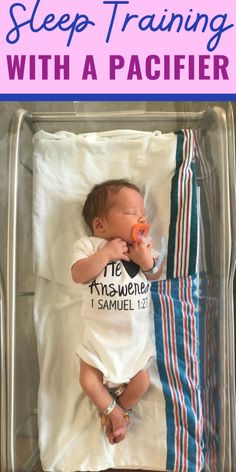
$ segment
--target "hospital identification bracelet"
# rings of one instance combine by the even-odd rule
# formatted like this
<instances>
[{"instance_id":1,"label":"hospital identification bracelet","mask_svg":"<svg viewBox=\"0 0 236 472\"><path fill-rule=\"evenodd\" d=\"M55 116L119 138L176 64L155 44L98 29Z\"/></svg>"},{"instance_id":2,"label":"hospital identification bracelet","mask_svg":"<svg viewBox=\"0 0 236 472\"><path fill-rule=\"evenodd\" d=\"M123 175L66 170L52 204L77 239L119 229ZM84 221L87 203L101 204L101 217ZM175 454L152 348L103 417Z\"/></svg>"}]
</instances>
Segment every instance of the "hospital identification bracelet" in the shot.
<instances>
[{"instance_id":1,"label":"hospital identification bracelet","mask_svg":"<svg viewBox=\"0 0 236 472\"><path fill-rule=\"evenodd\" d=\"M113 398L111 402L106 409L102 411L104 415L108 416L106 415L108 415L113 411L117 404L116 405L116 400L114 399Z\"/></svg>"},{"instance_id":2,"label":"hospital identification bracelet","mask_svg":"<svg viewBox=\"0 0 236 472\"><path fill-rule=\"evenodd\" d=\"M166 242L164 237L162 237L161 240L162 247L161 248L161 252L157 258L153 258L153 266L149 271L145 271L143 272L147 275L154 274L158 272L161 266L163 261L166 256L167 251L166 246Z\"/></svg>"},{"instance_id":3,"label":"hospital identification bracelet","mask_svg":"<svg viewBox=\"0 0 236 472\"><path fill-rule=\"evenodd\" d=\"M158 261L153 258L153 266L150 270L146 271L142 271L147 275L154 274L158 272L160 267L160 264L158 264Z\"/></svg>"}]
</instances>

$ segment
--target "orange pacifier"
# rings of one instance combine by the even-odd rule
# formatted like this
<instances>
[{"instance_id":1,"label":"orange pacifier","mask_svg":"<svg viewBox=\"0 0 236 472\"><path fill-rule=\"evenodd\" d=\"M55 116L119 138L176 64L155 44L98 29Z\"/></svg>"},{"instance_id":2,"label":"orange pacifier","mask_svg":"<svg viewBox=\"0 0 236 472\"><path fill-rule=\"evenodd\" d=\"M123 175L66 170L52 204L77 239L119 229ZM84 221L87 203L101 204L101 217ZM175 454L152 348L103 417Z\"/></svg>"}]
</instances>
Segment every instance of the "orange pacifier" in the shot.
<instances>
[{"instance_id":1,"label":"orange pacifier","mask_svg":"<svg viewBox=\"0 0 236 472\"><path fill-rule=\"evenodd\" d=\"M147 243L151 241L151 239L147 237L147 235L150 229L151 225L149 224L142 223L138 223L134 225L131 230L131 236L133 241L137 243L138 243L142 242Z\"/></svg>"}]
</instances>

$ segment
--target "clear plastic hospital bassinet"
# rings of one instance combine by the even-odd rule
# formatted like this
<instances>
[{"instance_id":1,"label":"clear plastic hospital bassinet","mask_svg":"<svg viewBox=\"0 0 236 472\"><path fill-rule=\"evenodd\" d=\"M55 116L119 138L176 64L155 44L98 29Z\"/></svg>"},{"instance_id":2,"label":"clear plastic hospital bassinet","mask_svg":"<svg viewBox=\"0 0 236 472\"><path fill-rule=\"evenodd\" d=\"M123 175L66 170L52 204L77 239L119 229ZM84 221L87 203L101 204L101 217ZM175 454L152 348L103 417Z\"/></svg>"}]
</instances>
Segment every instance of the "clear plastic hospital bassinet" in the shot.
<instances>
[{"instance_id":1,"label":"clear plastic hospital bassinet","mask_svg":"<svg viewBox=\"0 0 236 472\"><path fill-rule=\"evenodd\" d=\"M69 104L67 109L77 107L76 111L58 111L64 105L46 104L41 106L47 112L33 111L38 105L31 102L29 111L22 109L14 110L15 106L3 107L3 119L12 116L9 133L6 126L0 144L2 149L1 178L3 185L2 209L5 204L1 218L2 232L1 265L1 470L10 472L17 471L40 471L37 419L38 412L37 399L39 373L33 314L35 279L33 272L32 235L33 171L32 158L33 152L32 137L40 128L51 134L63 130L77 134L106 131L117 129L129 129L152 132L156 130L166 133L185 128L195 129L201 162L196 163L200 226L198 256L200 269L204 264L204 274L199 276L203 287L199 297L200 315L199 338L200 368L204 426L205 462L204 471L234 472L236 466L235 393L234 311L233 304L233 284L236 250L236 235L235 148L232 104L191 104L139 103L135 104L138 109L130 110L129 104L120 104L92 103ZM9 165L9 182L6 190L7 160ZM127 464L127 468L132 468L132 464Z\"/></svg>"}]
</instances>

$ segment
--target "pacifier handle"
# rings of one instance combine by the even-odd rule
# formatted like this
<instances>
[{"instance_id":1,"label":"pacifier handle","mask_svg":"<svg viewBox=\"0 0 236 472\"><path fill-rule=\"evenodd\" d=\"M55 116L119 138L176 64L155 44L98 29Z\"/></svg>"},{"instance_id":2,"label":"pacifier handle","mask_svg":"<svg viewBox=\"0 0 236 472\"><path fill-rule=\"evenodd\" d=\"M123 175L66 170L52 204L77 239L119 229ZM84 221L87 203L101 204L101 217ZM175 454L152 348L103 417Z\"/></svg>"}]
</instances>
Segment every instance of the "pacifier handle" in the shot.
<instances>
[{"instance_id":1,"label":"pacifier handle","mask_svg":"<svg viewBox=\"0 0 236 472\"><path fill-rule=\"evenodd\" d=\"M137 243L140 243L145 232L146 234L149 232L151 225L149 224L142 223L138 223L134 225L131 230L131 236L133 241Z\"/></svg>"}]
</instances>

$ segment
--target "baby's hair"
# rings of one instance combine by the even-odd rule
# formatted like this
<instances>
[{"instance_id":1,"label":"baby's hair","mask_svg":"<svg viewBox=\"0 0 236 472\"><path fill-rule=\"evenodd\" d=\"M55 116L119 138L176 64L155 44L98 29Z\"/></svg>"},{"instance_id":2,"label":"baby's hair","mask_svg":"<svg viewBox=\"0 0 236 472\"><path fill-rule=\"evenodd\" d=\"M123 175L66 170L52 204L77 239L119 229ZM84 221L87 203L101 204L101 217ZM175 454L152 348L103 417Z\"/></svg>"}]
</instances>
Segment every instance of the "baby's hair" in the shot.
<instances>
[{"instance_id":1,"label":"baby's hair","mask_svg":"<svg viewBox=\"0 0 236 472\"><path fill-rule=\"evenodd\" d=\"M95 185L87 196L86 200L83 207L82 213L85 221L92 232L93 230L93 222L94 218L99 217L105 217L109 209L113 206L113 202L110 197L116 194L124 187L126 187L134 190L141 194L140 189L133 183L126 179L114 179L112 180L107 180L100 184Z\"/></svg>"}]
</instances>

